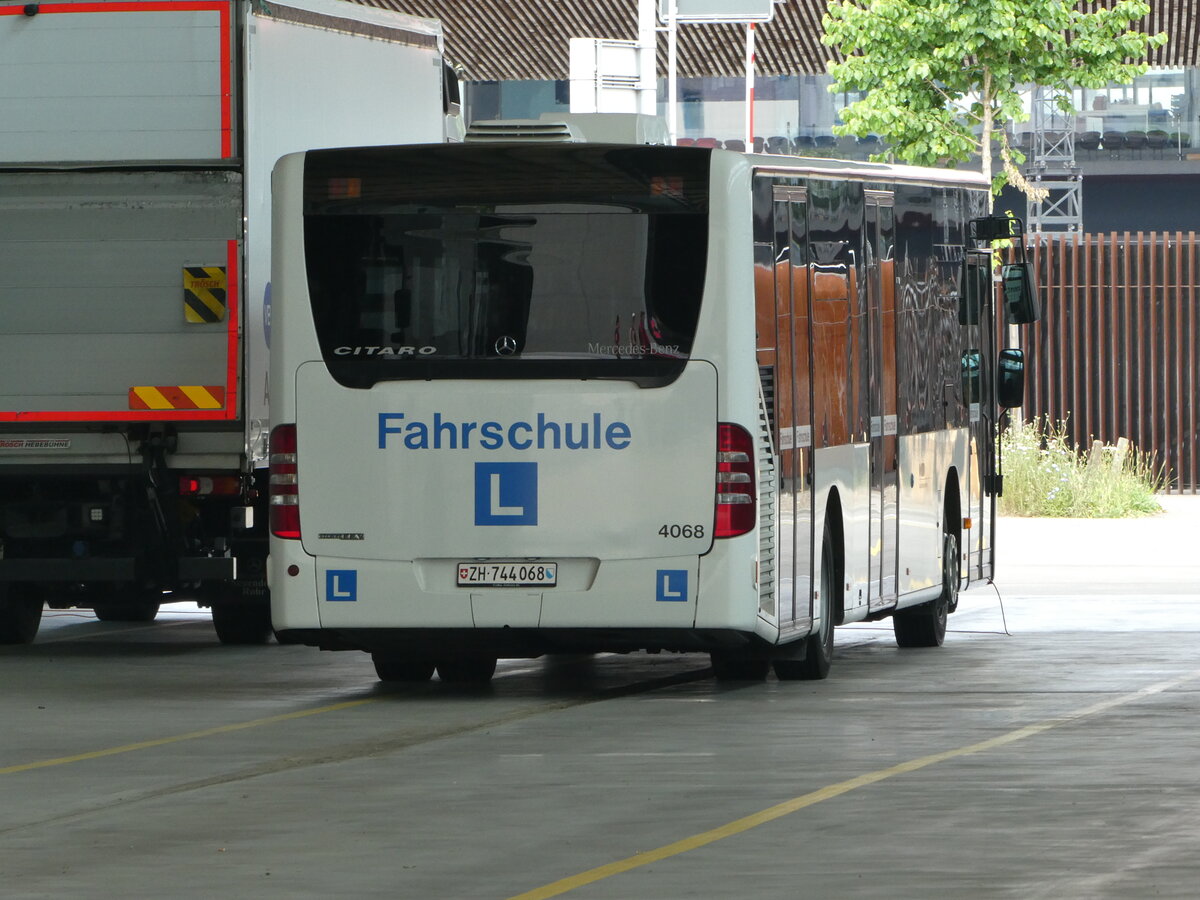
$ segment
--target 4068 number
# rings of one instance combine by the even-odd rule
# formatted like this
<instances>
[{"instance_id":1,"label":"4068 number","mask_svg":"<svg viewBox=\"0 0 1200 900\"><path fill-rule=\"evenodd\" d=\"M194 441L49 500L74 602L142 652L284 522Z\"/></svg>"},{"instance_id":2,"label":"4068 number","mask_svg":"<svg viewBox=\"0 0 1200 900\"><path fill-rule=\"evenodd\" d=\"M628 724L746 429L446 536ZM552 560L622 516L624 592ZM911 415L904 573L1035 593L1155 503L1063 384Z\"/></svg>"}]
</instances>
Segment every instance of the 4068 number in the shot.
<instances>
[{"instance_id":1,"label":"4068 number","mask_svg":"<svg viewBox=\"0 0 1200 900\"><path fill-rule=\"evenodd\" d=\"M687 539L700 538L704 538L706 530L704 524L664 524L658 531L659 535L665 538L682 538Z\"/></svg>"}]
</instances>

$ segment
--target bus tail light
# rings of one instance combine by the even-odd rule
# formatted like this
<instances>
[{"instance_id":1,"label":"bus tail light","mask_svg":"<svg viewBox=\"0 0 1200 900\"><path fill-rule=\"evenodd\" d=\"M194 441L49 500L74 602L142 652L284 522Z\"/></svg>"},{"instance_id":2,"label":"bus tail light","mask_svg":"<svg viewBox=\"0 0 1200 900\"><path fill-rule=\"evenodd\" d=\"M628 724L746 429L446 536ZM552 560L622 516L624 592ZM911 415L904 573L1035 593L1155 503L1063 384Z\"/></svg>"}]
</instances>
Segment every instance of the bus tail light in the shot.
<instances>
[{"instance_id":1,"label":"bus tail light","mask_svg":"<svg viewBox=\"0 0 1200 900\"><path fill-rule=\"evenodd\" d=\"M743 427L728 423L719 423L716 476L716 503L715 538L725 538L744 534L754 529L757 519L755 479L755 457L752 437Z\"/></svg>"},{"instance_id":2,"label":"bus tail light","mask_svg":"<svg viewBox=\"0 0 1200 900\"><path fill-rule=\"evenodd\" d=\"M292 424L278 425L272 430L270 438L270 469L269 480L270 502L270 525L272 534L283 539L299 539L301 535L300 528L297 468L297 445L296 426Z\"/></svg>"}]
</instances>

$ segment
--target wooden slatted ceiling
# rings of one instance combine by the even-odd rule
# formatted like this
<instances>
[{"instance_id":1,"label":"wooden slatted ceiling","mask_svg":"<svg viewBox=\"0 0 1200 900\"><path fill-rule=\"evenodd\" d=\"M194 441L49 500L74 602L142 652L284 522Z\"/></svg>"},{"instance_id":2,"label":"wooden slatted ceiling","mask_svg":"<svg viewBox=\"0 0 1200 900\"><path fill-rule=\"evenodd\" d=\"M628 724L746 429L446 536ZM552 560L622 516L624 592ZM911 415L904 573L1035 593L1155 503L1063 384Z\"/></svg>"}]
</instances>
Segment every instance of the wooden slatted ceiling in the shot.
<instances>
[{"instance_id":1,"label":"wooden slatted ceiling","mask_svg":"<svg viewBox=\"0 0 1200 900\"><path fill-rule=\"evenodd\" d=\"M568 78L568 39L575 36L632 40L636 37L637 0L354 0L364 4L437 19L443 23L449 59L463 65L469 80L562 80ZM756 27L756 72L765 76L822 73L833 52L819 41L826 0L786 0L777 7L773 21ZM685 77L715 75L740 77L744 72L744 25L706 25L680 27L678 75ZM1200 41L1200 0L1151 0L1152 11L1144 26L1148 32L1167 31L1172 40L1152 56L1154 66L1196 66ZM665 40L660 34L657 67L662 74L667 68ZM1083 0L1082 6L1110 5L1115 0L1100 0L1100 4Z\"/></svg>"}]
</instances>

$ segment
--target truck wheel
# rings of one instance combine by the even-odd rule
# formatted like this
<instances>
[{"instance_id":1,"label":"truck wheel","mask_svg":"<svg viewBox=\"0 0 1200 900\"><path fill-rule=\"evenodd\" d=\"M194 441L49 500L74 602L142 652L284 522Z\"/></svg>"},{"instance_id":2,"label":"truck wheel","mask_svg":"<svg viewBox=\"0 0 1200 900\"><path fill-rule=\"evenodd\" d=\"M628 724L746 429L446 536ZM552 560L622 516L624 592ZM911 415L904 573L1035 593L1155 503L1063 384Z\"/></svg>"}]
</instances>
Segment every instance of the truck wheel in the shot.
<instances>
[{"instance_id":1,"label":"truck wheel","mask_svg":"<svg viewBox=\"0 0 1200 900\"><path fill-rule=\"evenodd\" d=\"M937 647L943 644L947 626L948 611L957 604L959 582L958 545L956 535L946 533L944 537L943 560L943 580L942 593L937 599L908 610L901 611L893 616L893 626L897 644L900 648Z\"/></svg>"},{"instance_id":2,"label":"truck wheel","mask_svg":"<svg viewBox=\"0 0 1200 900\"><path fill-rule=\"evenodd\" d=\"M92 607L98 620L108 622L144 623L154 621L160 608L161 592L155 589L140 589L127 585L105 584L91 586L88 592L94 596Z\"/></svg>"},{"instance_id":3,"label":"truck wheel","mask_svg":"<svg viewBox=\"0 0 1200 900\"><path fill-rule=\"evenodd\" d=\"M33 642L39 629L43 605L42 597L34 586L23 583L0 584L0 644L29 644Z\"/></svg>"},{"instance_id":4,"label":"truck wheel","mask_svg":"<svg viewBox=\"0 0 1200 900\"><path fill-rule=\"evenodd\" d=\"M261 645L268 642L273 633L269 604L256 601L241 603L215 603L211 610L214 627L219 640L222 644L233 645Z\"/></svg>"},{"instance_id":5,"label":"truck wheel","mask_svg":"<svg viewBox=\"0 0 1200 900\"><path fill-rule=\"evenodd\" d=\"M429 682L433 675L435 666L434 661L421 659L401 658L373 655L372 658L378 678L384 682L417 683Z\"/></svg>"}]
</instances>

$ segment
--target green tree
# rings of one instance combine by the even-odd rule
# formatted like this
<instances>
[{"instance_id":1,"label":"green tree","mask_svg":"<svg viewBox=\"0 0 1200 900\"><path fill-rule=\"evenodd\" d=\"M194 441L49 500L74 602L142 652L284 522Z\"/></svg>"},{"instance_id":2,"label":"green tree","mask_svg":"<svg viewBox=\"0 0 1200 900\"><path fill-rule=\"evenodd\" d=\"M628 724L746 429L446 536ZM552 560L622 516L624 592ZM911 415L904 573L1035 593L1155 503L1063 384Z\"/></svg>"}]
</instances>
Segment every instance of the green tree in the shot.
<instances>
[{"instance_id":1,"label":"green tree","mask_svg":"<svg viewBox=\"0 0 1200 900\"><path fill-rule=\"evenodd\" d=\"M1149 49L1164 45L1167 34L1150 35L1133 30L1133 24L1147 15L1150 7L1142 0L1119 0L1110 7L1081 12L1074 0L830 0L824 23L824 42L839 51L844 61L828 65L837 92L866 92L865 97L844 109L838 134L878 134L890 144L889 152L897 159L921 165L964 161L977 152L995 194L1008 182L1029 193L1032 189L1016 169L1025 156L1008 145L1004 124L1026 118L1021 90L1035 84L1058 90L1068 111L1071 85L1096 88L1112 83L1128 83L1148 69L1142 61ZM993 173L992 140L998 137L1002 161L1000 171Z\"/></svg>"}]
</instances>

